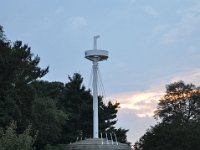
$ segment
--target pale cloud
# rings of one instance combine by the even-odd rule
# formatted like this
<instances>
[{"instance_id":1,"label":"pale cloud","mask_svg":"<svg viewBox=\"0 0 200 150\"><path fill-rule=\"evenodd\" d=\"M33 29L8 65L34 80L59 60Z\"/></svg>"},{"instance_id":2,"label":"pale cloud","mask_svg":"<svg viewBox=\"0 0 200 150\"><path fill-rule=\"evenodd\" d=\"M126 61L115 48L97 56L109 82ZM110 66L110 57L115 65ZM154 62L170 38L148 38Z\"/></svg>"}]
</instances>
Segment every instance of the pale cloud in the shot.
<instances>
[{"instance_id":1,"label":"pale cloud","mask_svg":"<svg viewBox=\"0 0 200 150\"><path fill-rule=\"evenodd\" d=\"M196 86L200 86L199 84L200 82L200 69L198 68L196 69L194 69L191 71L190 72L175 76L175 77L171 79L171 82L179 81L182 80L187 83L192 83L196 85Z\"/></svg>"},{"instance_id":2,"label":"pale cloud","mask_svg":"<svg viewBox=\"0 0 200 150\"><path fill-rule=\"evenodd\" d=\"M58 7L55 11L56 16L57 15L61 15L60 14L64 13L64 8L62 7Z\"/></svg>"},{"instance_id":3,"label":"pale cloud","mask_svg":"<svg viewBox=\"0 0 200 150\"><path fill-rule=\"evenodd\" d=\"M77 17L72 17L74 18L70 19L70 26L69 27L70 31L74 31L82 29L87 26L87 22L86 18L85 18L81 16L75 16Z\"/></svg>"},{"instance_id":4,"label":"pale cloud","mask_svg":"<svg viewBox=\"0 0 200 150\"><path fill-rule=\"evenodd\" d=\"M189 46L186 51L189 55L194 55L198 54L198 48L193 45L191 46Z\"/></svg>"},{"instance_id":5,"label":"pale cloud","mask_svg":"<svg viewBox=\"0 0 200 150\"><path fill-rule=\"evenodd\" d=\"M159 15L159 14L156 10L156 9L150 6L146 6L145 8L144 6L144 11L149 15L153 17L158 17Z\"/></svg>"},{"instance_id":6,"label":"pale cloud","mask_svg":"<svg viewBox=\"0 0 200 150\"><path fill-rule=\"evenodd\" d=\"M189 8L185 10L179 10L178 9L177 14L181 16L181 18L178 22L173 25L171 25L171 28L170 28L163 34L162 39L162 43L165 45L170 45L178 41L183 40L189 36L190 36L198 31L199 31L200 21L200 5L196 5L196 6Z\"/></svg>"},{"instance_id":7,"label":"pale cloud","mask_svg":"<svg viewBox=\"0 0 200 150\"><path fill-rule=\"evenodd\" d=\"M168 24L160 24L162 25L158 25L154 27L153 32L153 36L159 35L164 33L164 31L165 33L169 26Z\"/></svg>"},{"instance_id":8,"label":"pale cloud","mask_svg":"<svg viewBox=\"0 0 200 150\"><path fill-rule=\"evenodd\" d=\"M129 129L129 132L127 134L128 141L135 143L145 132L150 126L151 125L153 125L157 122L151 117L138 117L131 109L127 109L126 108L122 109L119 109L118 116L118 120L116 126L117 128L121 127L125 129Z\"/></svg>"},{"instance_id":9,"label":"pale cloud","mask_svg":"<svg viewBox=\"0 0 200 150\"><path fill-rule=\"evenodd\" d=\"M135 114L139 117L152 117L153 115L153 113L156 108L158 101L159 100L162 95L163 97L164 91L164 87L162 91L162 89L159 91L154 89L150 89L143 91L134 92L119 94L121 95L116 95L115 98L116 99L120 102L120 105L121 109L129 109L135 112Z\"/></svg>"},{"instance_id":10,"label":"pale cloud","mask_svg":"<svg viewBox=\"0 0 200 150\"><path fill-rule=\"evenodd\" d=\"M180 74L178 74L170 79L166 81L158 81L157 84L155 84L151 86L147 89L143 91L131 92L123 93L116 95L110 97L113 97L109 99L115 99L120 102L120 109L127 109L135 113L137 117L151 117L153 116L160 98L165 94L165 88L166 84L168 84L182 80L186 83L192 83L196 85L196 86L200 86L198 85L200 82L200 69L193 69L188 72Z\"/></svg>"},{"instance_id":11,"label":"pale cloud","mask_svg":"<svg viewBox=\"0 0 200 150\"><path fill-rule=\"evenodd\" d=\"M134 4L136 1L137 0L130 0L130 4Z\"/></svg>"}]
</instances>

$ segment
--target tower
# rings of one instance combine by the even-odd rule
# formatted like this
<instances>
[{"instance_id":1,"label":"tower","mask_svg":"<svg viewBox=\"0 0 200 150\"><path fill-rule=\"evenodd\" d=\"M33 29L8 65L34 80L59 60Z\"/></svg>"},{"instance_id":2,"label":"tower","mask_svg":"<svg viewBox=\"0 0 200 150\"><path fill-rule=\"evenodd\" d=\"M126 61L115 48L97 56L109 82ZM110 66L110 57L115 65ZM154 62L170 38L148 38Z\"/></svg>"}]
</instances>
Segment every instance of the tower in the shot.
<instances>
[{"instance_id":1,"label":"tower","mask_svg":"<svg viewBox=\"0 0 200 150\"><path fill-rule=\"evenodd\" d=\"M93 65L92 64L93 74L93 138L77 141L75 143L71 143L66 145L65 150L129 150L131 149L129 145L123 143L117 142L117 138L115 136L115 142L113 142L112 135L110 140L109 140L106 135L106 139L101 136L101 138L99 138L99 133L98 106L98 92L97 87L98 77L97 72L98 74L98 63L99 61L103 61L108 59L108 51L104 50L101 50L97 49L97 39L101 36L94 36L94 46L93 50L89 50L85 51L85 58L91 61L92 61Z\"/></svg>"},{"instance_id":2,"label":"tower","mask_svg":"<svg viewBox=\"0 0 200 150\"><path fill-rule=\"evenodd\" d=\"M100 61L107 60L108 58L108 51L104 50L101 50L97 49L97 39L101 36L97 35L99 36L94 36L94 46L93 50L89 50L85 51L85 58L91 61L92 61L93 65L92 67L93 71L93 138L99 138L99 130L98 109L98 92L97 87L98 77L97 73L98 69L98 62Z\"/></svg>"}]
</instances>

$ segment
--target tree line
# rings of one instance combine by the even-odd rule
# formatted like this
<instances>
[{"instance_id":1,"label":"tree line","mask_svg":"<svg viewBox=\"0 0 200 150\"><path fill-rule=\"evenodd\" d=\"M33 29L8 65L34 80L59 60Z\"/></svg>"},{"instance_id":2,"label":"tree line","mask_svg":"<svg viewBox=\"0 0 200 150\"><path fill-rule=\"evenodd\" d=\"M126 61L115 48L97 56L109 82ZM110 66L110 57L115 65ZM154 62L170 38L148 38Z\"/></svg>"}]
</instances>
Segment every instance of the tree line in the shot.
<instances>
[{"instance_id":1,"label":"tree line","mask_svg":"<svg viewBox=\"0 0 200 150\"><path fill-rule=\"evenodd\" d=\"M79 139L89 138L92 137L92 118L92 98L91 91L84 86L83 82L83 78L79 73L75 73L71 76L68 76L68 82L66 83L54 81L56 82L45 81L40 79L48 73L50 67L43 68L39 67L40 58L31 52L31 47L21 41L10 42L6 37L2 26L0 26L0 149L5 150L29 150L34 149L39 150L62 149L62 144L67 144L71 142L74 142ZM109 101L106 105L103 101L103 97L99 96L99 123L100 132L115 133L119 141L123 143L128 143L126 134L129 130L121 128L116 128L115 125L117 122L117 113L120 106L118 102L113 103Z\"/></svg>"}]
</instances>

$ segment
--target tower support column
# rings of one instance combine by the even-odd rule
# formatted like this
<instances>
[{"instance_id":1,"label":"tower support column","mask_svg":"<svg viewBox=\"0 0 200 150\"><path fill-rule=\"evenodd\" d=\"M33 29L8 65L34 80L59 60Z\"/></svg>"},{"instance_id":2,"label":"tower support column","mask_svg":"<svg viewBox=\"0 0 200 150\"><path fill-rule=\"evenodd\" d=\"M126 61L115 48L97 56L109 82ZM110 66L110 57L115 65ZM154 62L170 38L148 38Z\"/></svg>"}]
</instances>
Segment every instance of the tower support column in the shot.
<instances>
[{"instance_id":1,"label":"tower support column","mask_svg":"<svg viewBox=\"0 0 200 150\"><path fill-rule=\"evenodd\" d=\"M92 71L93 69L93 138L99 138L99 125L98 104L98 91L97 86L98 88L98 63L99 61L103 61L108 59L108 51L104 50L97 49L97 40L100 36L98 34L96 37L95 35L93 39L94 41L94 45L93 50L89 50L85 51L85 58L93 62Z\"/></svg>"},{"instance_id":2,"label":"tower support column","mask_svg":"<svg viewBox=\"0 0 200 150\"><path fill-rule=\"evenodd\" d=\"M97 85L98 77L97 73L98 69L98 60L94 60L93 63L93 138L99 138L99 130L98 132L99 128L98 123L99 122L98 117L98 94Z\"/></svg>"}]
</instances>

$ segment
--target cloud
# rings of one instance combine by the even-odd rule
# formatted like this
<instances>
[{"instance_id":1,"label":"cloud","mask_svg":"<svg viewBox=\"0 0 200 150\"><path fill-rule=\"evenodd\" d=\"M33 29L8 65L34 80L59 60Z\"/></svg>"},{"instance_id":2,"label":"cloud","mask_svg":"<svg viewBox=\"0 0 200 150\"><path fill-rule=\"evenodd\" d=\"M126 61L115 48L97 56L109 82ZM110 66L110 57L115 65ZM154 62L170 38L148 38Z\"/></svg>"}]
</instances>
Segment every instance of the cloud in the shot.
<instances>
[{"instance_id":1,"label":"cloud","mask_svg":"<svg viewBox=\"0 0 200 150\"><path fill-rule=\"evenodd\" d=\"M123 93L115 96L115 100L116 98L120 103L121 110L122 109L129 109L133 111L138 117L152 117L153 115L153 113L156 108L157 103L160 98L164 93L164 88L161 90L150 89L143 91L133 92L127 93Z\"/></svg>"},{"instance_id":2,"label":"cloud","mask_svg":"<svg viewBox=\"0 0 200 150\"><path fill-rule=\"evenodd\" d=\"M153 118L147 117L149 118L139 117L130 109L123 108L125 109L120 109L118 113L118 121L116 125L117 128L122 127L120 128L129 129L129 132L127 134L128 141L133 143L131 144L133 144L141 137L150 126L150 125L154 125L156 122Z\"/></svg>"},{"instance_id":3,"label":"cloud","mask_svg":"<svg viewBox=\"0 0 200 150\"><path fill-rule=\"evenodd\" d=\"M200 69L193 69L188 72L176 75L170 79L165 80L161 81L157 81L156 84L151 85L150 88L147 89L143 91L132 92L128 92L115 95L111 96L110 99L114 99L121 103L120 104L121 108L119 109L118 116L118 121L116 127L121 127L126 129L130 129L130 130L127 134L128 140L133 143L141 137L150 126L155 124L156 120L152 117L157 106L158 101L165 93L165 85L168 84L173 83L173 82L182 80L186 83L192 83L196 85L197 86L199 86L200 80Z\"/></svg>"},{"instance_id":4,"label":"cloud","mask_svg":"<svg viewBox=\"0 0 200 150\"><path fill-rule=\"evenodd\" d=\"M158 17L159 15L159 14L154 8L150 6L146 6L145 8L144 6L144 11L149 15L153 17Z\"/></svg>"},{"instance_id":5,"label":"cloud","mask_svg":"<svg viewBox=\"0 0 200 150\"><path fill-rule=\"evenodd\" d=\"M196 86L200 86L199 84L200 82L200 70L198 67L197 69L193 69L192 71L179 75L176 76L171 79L171 82L179 81L182 80L186 83L192 83L196 85Z\"/></svg>"},{"instance_id":6,"label":"cloud","mask_svg":"<svg viewBox=\"0 0 200 150\"><path fill-rule=\"evenodd\" d=\"M200 21L200 4L197 5L192 7L184 10L178 10L177 13L179 15L181 15L181 20L180 18L179 22L178 22L173 25L171 25L171 28L170 28L163 34L162 39L162 43L165 45L170 45L178 41L186 39L188 37L194 33L197 33L195 32L199 31Z\"/></svg>"},{"instance_id":7,"label":"cloud","mask_svg":"<svg viewBox=\"0 0 200 150\"><path fill-rule=\"evenodd\" d=\"M80 30L87 26L87 22L86 18L85 18L81 16L77 16L75 17L70 20L70 24L69 27L70 31L73 31Z\"/></svg>"},{"instance_id":8,"label":"cloud","mask_svg":"<svg viewBox=\"0 0 200 150\"><path fill-rule=\"evenodd\" d=\"M163 81L159 81L155 82L156 84L151 85L149 88L143 91L141 91L127 92L115 95L110 97L109 99L114 99L120 102L120 105L121 109L128 109L132 111L139 117L151 117L154 115L154 111L155 111L159 100L165 93L165 88L166 84L169 84L178 81L182 80L186 83L192 83L196 85L196 86L200 86L196 84L199 84L200 82L200 69L193 69L188 72L183 73L175 75L175 76L170 79Z\"/></svg>"},{"instance_id":9,"label":"cloud","mask_svg":"<svg viewBox=\"0 0 200 150\"><path fill-rule=\"evenodd\" d=\"M169 26L168 24L160 24L162 25L155 26L153 30L153 36L154 36L165 33Z\"/></svg>"},{"instance_id":10,"label":"cloud","mask_svg":"<svg viewBox=\"0 0 200 150\"><path fill-rule=\"evenodd\" d=\"M64 13L64 8L62 7L58 7L55 11L56 16L57 15L61 15L60 14Z\"/></svg>"},{"instance_id":11,"label":"cloud","mask_svg":"<svg viewBox=\"0 0 200 150\"><path fill-rule=\"evenodd\" d=\"M130 4L134 4L136 1L137 0L130 0Z\"/></svg>"}]
</instances>

